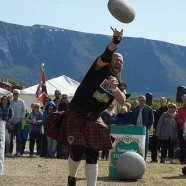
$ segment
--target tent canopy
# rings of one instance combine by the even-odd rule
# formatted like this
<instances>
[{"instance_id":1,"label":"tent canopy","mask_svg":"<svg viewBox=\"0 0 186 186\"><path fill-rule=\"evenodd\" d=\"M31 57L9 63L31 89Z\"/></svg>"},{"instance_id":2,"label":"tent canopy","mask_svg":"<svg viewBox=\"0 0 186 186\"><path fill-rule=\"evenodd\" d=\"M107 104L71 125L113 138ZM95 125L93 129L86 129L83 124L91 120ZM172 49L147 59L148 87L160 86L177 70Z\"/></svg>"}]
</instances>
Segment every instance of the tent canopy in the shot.
<instances>
[{"instance_id":1,"label":"tent canopy","mask_svg":"<svg viewBox=\"0 0 186 186\"><path fill-rule=\"evenodd\" d=\"M66 94L68 95L70 99L68 100L71 100L74 95L75 92L80 83L64 75L58 77L50 79L51 80L46 81L46 87L48 95L53 99L54 98L54 94L55 90L60 90L62 94ZM24 100L26 107L28 111L31 111L30 105L32 104L30 103L36 103L37 101L37 100L36 96L35 96L38 85L39 84L32 86L25 89L21 90L20 94L20 98Z\"/></svg>"},{"instance_id":2,"label":"tent canopy","mask_svg":"<svg viewBox=\"0 0 186 186\"><path fill-rule=\"evenodd\" d=\"M51 80L46 81L46 86L47 92L49 96L53 96L56 89L60 90L62 94L66 94L70 97L74 97L73 96L76 90L80 83L64 75L58 77L50 79ZM24 89L21 91L21 95L31 95L36 94L36 89L37 91L38 84L33 86L32 86L28 88Z\"/></svg>"},{"instance_id":3,"label":"tent canopy","mask_svg":"<svg viewBox=\"0 0 186 186\"><path fill-rule=\"evenodd\" d=\"M0 89L0 95L11 95L11 92L5 89L1 88Z\"/></svg>"}]
</instances>

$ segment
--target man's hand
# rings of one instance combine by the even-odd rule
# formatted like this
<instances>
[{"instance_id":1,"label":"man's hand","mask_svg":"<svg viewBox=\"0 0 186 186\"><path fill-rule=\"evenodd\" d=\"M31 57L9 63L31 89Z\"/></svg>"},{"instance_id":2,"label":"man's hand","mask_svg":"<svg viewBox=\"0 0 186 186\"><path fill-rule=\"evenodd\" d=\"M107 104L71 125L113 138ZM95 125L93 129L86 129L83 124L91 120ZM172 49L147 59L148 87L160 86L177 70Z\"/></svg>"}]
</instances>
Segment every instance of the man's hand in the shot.
<instances>
[{"instance_id":1,"label":"man's hand","mask_svg":"<svg viewBox=\"0 0 186 186\"><path fill-rule=\"evenodd\" d=\"M118 86L119 82L118 81L115 77L111 76L110 76L108 80L108 81L110 85L112 90L115 90Z\"/></svg>"},{"instance_id":2,"label":"man's hand","mask_svg":"<svg viewBox=\"0 0 186 186\"><path fill-rule=\"evenodd\" d=\"M110 27L112 29L113 33L113 38L112 42L116 44L119 44L123 37L123 29L120 31L119 32L116 28Z\"/></svg>"},{"instance_id":3,"label":"man's hand","mask_svg":"<svg viewBox=\"0 0 186 186\"><path fill-rule=\"evenodd\" d=\"M109 83L111 87L111 90L113 94L114 99L121 105L123 105L126 99L126 97L124 93L120 91L120 89L118 87L119 82L116 77L110 76L108 80Z\"/></svg>"},{"instance_id":4,"label":"man's hand","mask_svg":"<svg viewBox=\"0 0 186 186\"><path fill-rule=\"evenodd\" d=\"M113 53L116 51L118 45L122 39L123 35L123 29L120 31L119 31L115 28L109 27L112 29L113 33L113 37L112 42L109 43L106 48L104 52L97 60L96 65L97 69L100 69L104 67L110 63L111 62Z\"/></svg>"}]
</instances>

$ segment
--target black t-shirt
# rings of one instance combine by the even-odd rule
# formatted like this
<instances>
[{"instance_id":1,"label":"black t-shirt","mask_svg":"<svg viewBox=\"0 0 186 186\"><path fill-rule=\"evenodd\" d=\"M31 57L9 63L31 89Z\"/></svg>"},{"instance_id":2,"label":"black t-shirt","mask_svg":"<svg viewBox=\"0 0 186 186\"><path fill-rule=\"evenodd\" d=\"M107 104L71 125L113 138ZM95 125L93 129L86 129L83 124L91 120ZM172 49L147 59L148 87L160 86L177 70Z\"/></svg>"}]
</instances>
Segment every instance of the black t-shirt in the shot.
<instances>
[{"instance_id":1,"label":"black t-shirt","mask_svg":"<svg viewBox=\"0 0 186 186\"><path fill-rule=\"evenodd\" d=\"M100 113L106 109L113 102L114 98L108 82L109 75L110 76L114 74L111 74L109 69L109 65L107 65L103 68L98 70L96 68L96 61L95 61L89 70L81 83L77 89L71 103L72 104L74 103L79 105L82 108L87 110L88 111L93 112ZM118 89L119 87L121 91L125 91L121 88L119 83Z\"/></svg>"}]
</instances>

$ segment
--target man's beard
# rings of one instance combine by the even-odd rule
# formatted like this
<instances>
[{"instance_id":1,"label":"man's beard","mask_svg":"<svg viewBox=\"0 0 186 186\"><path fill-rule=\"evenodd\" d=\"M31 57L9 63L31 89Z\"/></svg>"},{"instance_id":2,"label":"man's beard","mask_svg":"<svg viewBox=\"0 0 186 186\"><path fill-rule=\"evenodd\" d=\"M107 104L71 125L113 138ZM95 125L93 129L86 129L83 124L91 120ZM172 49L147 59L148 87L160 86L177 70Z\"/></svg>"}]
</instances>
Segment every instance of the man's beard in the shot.
<instances>
[{"instance_id":1,"label":"man's beard","mask_svg":"<svg viewBox=\"0 0 186 186\"><path fill-rule=\"evenodd\" d=\"M120 73L121 69L115 69L111 64L110 66L110 72L114 75L118 75Z\"/></svg>"}]
</instances>

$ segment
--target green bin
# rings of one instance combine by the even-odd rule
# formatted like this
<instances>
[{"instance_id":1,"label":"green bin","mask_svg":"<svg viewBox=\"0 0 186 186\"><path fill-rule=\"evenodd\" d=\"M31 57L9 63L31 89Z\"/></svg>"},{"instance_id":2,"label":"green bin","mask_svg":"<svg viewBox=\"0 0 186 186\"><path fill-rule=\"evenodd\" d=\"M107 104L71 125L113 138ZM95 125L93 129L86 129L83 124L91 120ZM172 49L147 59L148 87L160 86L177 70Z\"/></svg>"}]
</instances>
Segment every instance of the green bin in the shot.
<instances>
[{"instance_id":1,"label":"green bin","mask_svg":"<svg viewBox=\"0 0 186 186\"><path fill-rule=\"evenodd\" d=\"M113 149L110 150L110 154L109 171L109 176L113 178L118 178L118 174L116 168L116 164L118 159L121 155L122 154L128 151L134 151L138 153L143 157L145 157L145 149L146 131L146 127L142 126L125 125L111 125L111 134L115 139L114 143L113 144Z\"/></svg>"}]
</instances>

